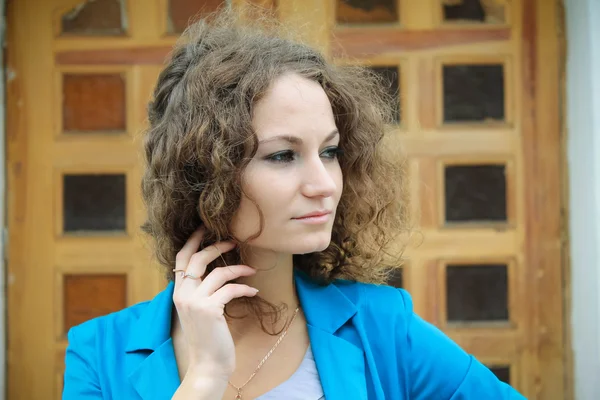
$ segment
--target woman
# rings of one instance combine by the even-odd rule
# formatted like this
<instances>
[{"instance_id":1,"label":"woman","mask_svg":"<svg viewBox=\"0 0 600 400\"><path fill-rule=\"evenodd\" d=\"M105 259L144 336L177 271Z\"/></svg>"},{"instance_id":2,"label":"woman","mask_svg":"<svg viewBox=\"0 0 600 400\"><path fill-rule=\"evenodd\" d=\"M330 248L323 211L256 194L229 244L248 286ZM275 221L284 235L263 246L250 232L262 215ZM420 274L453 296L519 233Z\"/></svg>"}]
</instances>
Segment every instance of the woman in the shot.
<instances>
[{"instance_id":1,"label":"woman","mask_svg":"<svg viewBox=\"0 0 600 400\"><path fill-rule=\"evenodd\" d=\"M380 285L397 262L386 251L408 227L404 169L386 159L381 141L392 110L373 76L358 68L336 68L311 48L278 35L275 30L253 28L225 12L209 21L198 22L185 33L159 78L149 110L150 125L145 138L146 173L143 179L143 195L149 211L144 229L154 239L157 258L166 268L171 284L153 300L82 324L69 330L63 399L329 399L514 399L523 398L434 327L413 314L410 296L403 290Z\"/></svg>"}]
</instances>

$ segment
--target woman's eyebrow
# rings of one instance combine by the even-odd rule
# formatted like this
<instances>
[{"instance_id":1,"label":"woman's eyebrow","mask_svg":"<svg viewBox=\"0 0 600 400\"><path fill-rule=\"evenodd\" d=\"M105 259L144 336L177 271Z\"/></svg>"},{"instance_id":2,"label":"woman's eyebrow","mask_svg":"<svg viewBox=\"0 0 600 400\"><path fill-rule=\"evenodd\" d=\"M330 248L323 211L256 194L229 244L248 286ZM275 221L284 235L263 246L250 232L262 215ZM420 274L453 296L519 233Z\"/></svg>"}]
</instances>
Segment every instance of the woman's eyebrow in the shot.
<instances>
[{"instance_id":1,"label":"woman's eyebrow","mask_svg":"<svg viewBox=\"0 0 600 400\"><path fill-rule=\"evenodd\" d=\"M302 139L296 136L288 135L280 135L259 141L259 144L270 142L278 140L284 140L292 144L300 144L302 143ZM339 135L339 130L335 129L326 137L323 143L330 141L338 135Z\"/></svg>"}]
</instances>

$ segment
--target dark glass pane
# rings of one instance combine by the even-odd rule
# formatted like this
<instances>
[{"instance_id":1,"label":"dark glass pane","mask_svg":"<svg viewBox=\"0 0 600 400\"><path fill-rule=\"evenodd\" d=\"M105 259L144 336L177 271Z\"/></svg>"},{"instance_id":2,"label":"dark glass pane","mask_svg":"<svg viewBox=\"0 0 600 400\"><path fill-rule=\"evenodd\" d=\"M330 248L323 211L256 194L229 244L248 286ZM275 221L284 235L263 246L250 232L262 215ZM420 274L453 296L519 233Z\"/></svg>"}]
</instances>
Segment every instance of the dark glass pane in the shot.
<instances>
[{"instance_id":1,"label":"dark glass pane","mask_svg":"<svg viewBox=\"0 0 600 400\"><path fill-rule=\"evenodd\" d=\"M501 121L505 118L504 99L504 73L502 65L448 65L443 67L444 122L472 122Z\"/></svg>"},{"instance_id":2,"label":"dark glass pane","mask_svg":"<svg viewBox=\"0 0 600 400\"><path fill-rule=\"evenodd\" d=\"M125 0L84 0L68 12L62 16L62 35L108 36L123 35L126 31L126 13Z\"/></svg>"},{"instance_id":3,"label":"dark glass pane","mask_svg":"<svg viewBox=\"0 0 600 400\"><path fill-rule=\"evenodd\" d=\"M63 79L63 130L68 133L103 132L114 132L121 133L126 131L126 99L125 78L120 74L64 74Z\"/></svg>"},{"instance_id":4,"label":"dark glass pane","mask_svg":"<svg viewBox=\"0 0 600 400\"><path fill-rule=\"evenodd\" d=\"M391 287L392 286L399 288L403 288L404 287L403 280L403 269L402 269L396 268L398 269L393 269L389 276L388 283Z\"/></svg>"},{"instance_id":5,"label":"dark glass pane","mask_svg":"<svg viewBox=\"0 0 600 400\"><path fill-rule=\"evenodd\" d=\"M504 165L470 165L466 166L445 166L445 213L447 222L490 221L506 221L507 217L506 204L506 181Z\"/></svg>"},{"instance_id":6,"label":"dark glass pane","mask_svg":"<svg viewBox=\"0 0 600 400\"><path fill-rule=\"evenodd\" d=\"M169 0L168 19L168 29L170 33L182 33L188 25L193 22L206 16L206 15L218 10L226 4L226 1L222 0Z\"/></svg>"},{"instance_id":7,"label":"dark glass pane","mask_svg":"<svg viewBox=\"0 0 600 400\"><path fill-rule=\"evenodd\" d=\"M65 175L63 192L64 232L73 233L84 231L125 231L125 214L126 206L125 185L126 187L125 175Z\"/></svg>"},{"instance_id":8,"label":"dark glass pane","mask_svg":"<svg viewBox=\"0 0 600 400\"><path fill-rule=\"evenodd\" d=\"M381 77L381 81L384 88L387 92L393 99L394 103L394 110L393 119L395 123L399 123L401 118L400 113L400 84L399 67L370 67L371 70Z\"/></svg>"},{"instance_id":9,"label":"dark glass pane","mask_svg":"<svg viewBox=\"0 0 600 400\"><path fill-rule=\"evenodd\" d=\"M490 1L472 0L442 0L445 20L451 22L479 22L492 24L505 22L505 6L498 1L494 0Z\"/></svg>"},{"instance_id":10,"label":"dark glass pane","mask_svg":"<svg viewBox=\"0 0 600 400\"><path fill-rule=\"evenodd\" d=\"M82 323L90 319L123 309L126 305L126 290L127 278L125 274L97 275L70 274L64 276L63 287L64 302L63 303L64 325L63 329L65 334L72 327Z\"/></svg>"},{"instance_id":11,"label":"dark glass pane","mask_svg":"<svg viewBox=\"0 0 600 400\"><path fill-rule=\"evenodd\" d=\"M508 366L493 366L488 368L496 375L498 379L508 384L510 384L510 367Z\"/></svg>"},{"instance_id":12,"label":"dark glass pane","mask_svg":"<svg viewBox=\"0 0 600 400\"><path fill-rule=\"evenodd\" d=\"M337 8L336 6L337 20L340 23L391 23L398 22L397 0L337 0Z\"/></svg>"},{"instance_id":13,"label":"dark glass pane","mask_svg":"<svg viewBox=\"0 0 600 400\"><path fill-rule=\"evenodd\" d=\"M447 284L447 314L449 322L496 321L508 321L508 302L507 269L506 265L489 264L491 265L449 265L446 270Z\"/></svg>"}]
</instances>

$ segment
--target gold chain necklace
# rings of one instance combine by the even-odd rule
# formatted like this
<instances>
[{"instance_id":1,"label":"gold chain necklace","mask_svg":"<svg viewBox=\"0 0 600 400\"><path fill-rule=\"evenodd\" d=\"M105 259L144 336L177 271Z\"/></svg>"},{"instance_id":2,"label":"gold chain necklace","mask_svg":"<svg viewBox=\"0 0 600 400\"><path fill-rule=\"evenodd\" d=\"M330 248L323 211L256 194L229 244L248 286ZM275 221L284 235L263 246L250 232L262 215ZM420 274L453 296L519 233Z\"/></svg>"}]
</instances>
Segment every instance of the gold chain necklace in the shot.
<instances>
[{"instance_id":1,"label":"gold chain necklace","mask_svg":"<svg viewBox=\"0 0 600 400\"><path fill-rule=\"evenodd\" d=\"M237 387L230 382L232 381L228 381L229 385L235 389L237 393L235 400L242 400L242 391L245 386L252 380L263 365L272 354L285 337L291 325L296 317L298 313L300 308L298 307L295 311L290 321L285 329L275 344L271 349L261 361L245 383L241 386Z\"/></svg>"}]
</instances>

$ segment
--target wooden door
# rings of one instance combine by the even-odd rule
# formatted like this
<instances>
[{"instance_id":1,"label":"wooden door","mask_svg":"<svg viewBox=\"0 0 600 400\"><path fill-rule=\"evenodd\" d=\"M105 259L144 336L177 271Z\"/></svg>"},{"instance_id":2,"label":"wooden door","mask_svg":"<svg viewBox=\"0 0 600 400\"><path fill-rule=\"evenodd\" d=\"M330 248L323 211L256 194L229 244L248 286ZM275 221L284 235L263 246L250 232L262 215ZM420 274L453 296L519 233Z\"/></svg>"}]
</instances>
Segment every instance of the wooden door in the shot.
<instances>
[{"instance_id":1,"label":"wooden door","mask_svg":"<svg viewBox=\"0 0 600 400\"><path fill-rule=\"evenodd\" d=\"M490 366L496 374L533 399L563 399L565 373L563 337L560 169L556 4L539 0L254 0L291 24L301 24L310 40L341 64L360 63L375 69L398 97L397 125L387 139L392 146L400 142L408 152L415 225L414 243L407 251L408 261L396 283L405 286L414 297L416 311ZM66 332L70 326L152 297L164 284L138 229L145 217L139 189L141 170L138 135L145 125L145 107L164 58L192 14L221 6L221 0L22 0L8 2L8 185L9 236L8 293L8 378L10 399L60 398ZM236 8L242 1L230 0Z\"/></svg>"}]
</instances>

